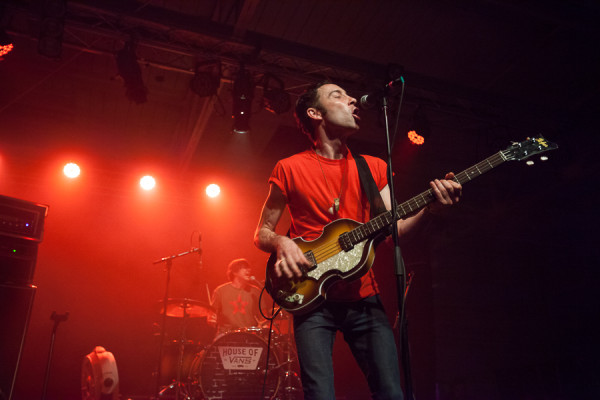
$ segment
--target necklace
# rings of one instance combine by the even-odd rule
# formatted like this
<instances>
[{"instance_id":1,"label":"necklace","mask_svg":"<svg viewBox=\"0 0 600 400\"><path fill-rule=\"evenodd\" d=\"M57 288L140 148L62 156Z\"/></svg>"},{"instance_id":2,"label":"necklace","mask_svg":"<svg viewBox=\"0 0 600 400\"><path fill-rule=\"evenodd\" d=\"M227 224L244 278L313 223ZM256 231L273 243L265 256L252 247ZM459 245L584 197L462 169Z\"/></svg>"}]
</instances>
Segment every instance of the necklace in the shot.
<instances>
[{"instance_id":1,"label":"necklace","mask_svg":"<svg viewBox=\"0 0 600 400\"><path fill-rule=\"evenodd\" d=\"M338 196L334 197L334 194L329 184L321 164L319 156L314 148L313 150L324 178L327 187L330 194L334 198L332 207L329 209L332 214L339 212L340 206L340 200L344 185L344 181L346 177L347 168L348 164L348 159L344 157L344 170L342 174L342 177L340 185L340 191Z\"/></svg>"}]
</instances>

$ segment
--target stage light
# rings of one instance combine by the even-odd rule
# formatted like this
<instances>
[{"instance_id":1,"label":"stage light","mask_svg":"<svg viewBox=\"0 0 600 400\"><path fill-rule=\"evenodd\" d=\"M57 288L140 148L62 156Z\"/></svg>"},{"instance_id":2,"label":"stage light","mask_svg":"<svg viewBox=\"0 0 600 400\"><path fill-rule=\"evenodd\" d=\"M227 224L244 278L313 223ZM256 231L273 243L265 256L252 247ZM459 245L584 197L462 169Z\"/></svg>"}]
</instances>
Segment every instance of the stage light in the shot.
<instances>
[{"instance_id":1,"label":"stage light","mask_svg":"<svg viewBox=\"0 0 600 400\"><path fill-rule=\"evenodd\" d=\"M79 176L81 172L80 167L75 163L69 162L71 163L68 163L64 166L63 171L64 175L69 178L72 179L79 177Z\"/></svg>"},{"instance_id":2,"label":"stage light","mask_svg":"<svg viewBox=\"0 0 600 400\"><path fill-rule=\"evenodd\" d=\"M233 111L232 115L233 121L233 133L244 134L250 132L250 120L252 109L252 102L254 95L254 89L255 85L251 74L241 66L238 72L238 74L233 84Z\"/></svg>"},{"instance_id":3,"label":"stage light","mask_svg":"<svg viewBox=\"0 0 600 400\"><path fill-rule=\"evenodd\" d=\"M147 89L144 84L140 67L137 61L137 58L135 50L135 44L131 41L126 42L123 48L117 52L116 57L117 66L119 74L123 79L126 90L126 97L137 104L141 104L147 102Z\"/></svg>"},{"instance_id":4,"label":"stage light","mask_svg":"<svg viewBox=\"0 0 600 400\"><path fill-rule=\"evenodd\" d=\"M419 135L416 131L412 130L409 130L407 134L408 137L411 142L412 143L416 145L420 145L424 144L424 137Z\"/></svg>"},{"instance_id":5,"label":"stage light","mask_svg":"<svg viewBox=\"0 0 600 400\"><path fill-rule=\"evenodd\" d=\"M220 86L221 72L221 65L218 61L217 63L211 63L208 65L197 65L194 77L189 84L192 91L201 97L206 97L216 95Z\"/></svg>"},{"instance_id":6,"label":"stage light","mask_svg":"<svg viewBox=\"0 0 600 400\"><path fill-rule=\"evenodd\" d=\"M0 57L1 57L9 53L9 52L13 50L14 46L12 39L5 31L4 29L0 28Z\"/></svg>"},{"instance_id":7,"label":"stage light","mask_svg":"<svg viewBox=\"0 0 600 400\"><path fill-rule=\"evenodd\" d=\"M213 198L217 197L220 193L220 187L216 184L211 184L207 186L205 191L208 197Z\"/></svg>"},{"instance_id":8,"label":"stage light","mask_svg":"<svg viewBox=\"0 0 600 400\"><path fill-rule=\"evenodd\" d=\"M153 189L156 185L156 181L155 180L152 176L148 175L146 175L140 179L140 187L144 190L148 191Z\"/></svg>"},{"instance_id":9,"label":"stage light","mask_svg":"<svg viewBox=\"0 0 600 400\"><path fill-rule=\"evenodd\" d=\"M119 394L119 378L117 365L114 355L101 346L96 346L92 352L85 356L82 364L81 383L82 400L117 400L121 398Z\"/></svg>"},{"instance_id":10,"label":"stage light","mask_svg":"<svg viewBox=\"0 0 600 400\"><path fill-rule=\"evenodd\" d=\"M425 141L430 135L430 128L429 121L425 113L424 109L419 105L415 110L409 121L409 128L407 134L408 137L411 142L416 145L423 145Z\"/></svg>"},{"instance_id":11,"label":"stage light","mask_svg":"<svg viewBox=\"0 0 600 400\"><path fill-rule=\"evenodd\" d=\"M263 106L269 111L276 114L281 114L287 112L291 107L290 95L284 90L284 85L282 80L269 73L264 74L263 93ZM272 87L271 81L275 81L275 87Z\"/></svg>"}]
</instances>

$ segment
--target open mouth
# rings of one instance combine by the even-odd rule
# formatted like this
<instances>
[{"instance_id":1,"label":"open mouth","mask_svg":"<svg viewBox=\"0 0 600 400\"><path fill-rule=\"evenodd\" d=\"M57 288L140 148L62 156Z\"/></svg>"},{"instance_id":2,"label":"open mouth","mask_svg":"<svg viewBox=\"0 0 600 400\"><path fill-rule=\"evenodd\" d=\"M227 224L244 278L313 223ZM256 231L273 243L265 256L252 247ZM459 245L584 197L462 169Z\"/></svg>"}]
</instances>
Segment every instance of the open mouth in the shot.
<instances>
[{"instance_id":1,"label":"open mouth","mask_svg":"<svg viewBox=\"0 0 600 400\"><path fill-rule=\"evenodd\" d=\"M360 121L360 116L358 114L358 108L357 108L353 110L352 114L355 119Z\"/></svg>"}]
</instances>

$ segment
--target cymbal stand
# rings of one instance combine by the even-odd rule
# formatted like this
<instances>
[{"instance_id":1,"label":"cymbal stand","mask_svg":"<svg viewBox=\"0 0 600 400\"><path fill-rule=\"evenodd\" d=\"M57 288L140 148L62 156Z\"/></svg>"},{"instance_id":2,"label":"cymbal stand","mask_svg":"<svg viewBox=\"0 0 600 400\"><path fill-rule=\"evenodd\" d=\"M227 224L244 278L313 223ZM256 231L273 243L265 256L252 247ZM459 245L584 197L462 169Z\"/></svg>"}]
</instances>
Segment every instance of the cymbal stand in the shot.
<instances>
[{"instance_id":1,"label":"cymbal stand","mask_svg":"<svg viewBox=\"0 0 600 400\"><path fill-rule=\"evenodd\" d=\"M156 377L156 388L155 392L159 398L162 393L162 390L160 390L160 384L162 376L162 365L164 342L166 329L167 315L167 309L168 295L171 273L172 261L173 260L169 258L166 262L166 280L164 297L163 302L162 319L160 335L159 346L159 356L157 365L158 365Z\"/></svg>"},{"instance_id":2,"label":"cymbal stand","mask_svg":"<svg viewBox=\"0 0 600 400\"><path fill-rule=\"evenodd\" d=\"M186 329L189 317L187 310L187 304L183 304L183 320L182 324L179 344L178 357L176 380L169 385L162 388L159 392L160 397L170 390L175 389L175 400L179 400L182 393L183 392L184 399L188 400L191 398L187 389L186 384L182 382L182 374L184 361L185 345L187 341L186 334Z\"/></svg>"},{"instance_id":3,"label":"cymbal stand","mask_svg":"<svg viewBox=\"0 0 600 400\"><path fill-rule=\"evenodd\" d=\"M166 274L165 291L163 300L162 323L160 337L158 365L156 376L156 381L155 392L159 397L162 392L160 389L160 383L162 375L161 366L163 355L163 351L166 327L167 307L172 265L172 260L176 258L197 252L201 254L201 248L193 248L189 251L180 253L175 255L167 256L153 262L153 264L159 264L165 262L166 264ZM178 395L175 400L179 400Z\"/></svg>"},{"instance_id":4,"label":"cymbal stand","mask_svg":"<svg viewBox=\"0 0 600 400\"><path fill-rule=\"evenodd\" d=\"M295 351L293 350L294 344L292 338L292 319L288 317L288 333L282 336L286 337L280 343L283 347L284 360L280 365L287 365L283 373L283 386L282 388L283 392L282 396L277 398L284 400L294 400L302 398L302 389L298 373L294 370L293 365L297 358Z\"/></svg>"}]
</instances>

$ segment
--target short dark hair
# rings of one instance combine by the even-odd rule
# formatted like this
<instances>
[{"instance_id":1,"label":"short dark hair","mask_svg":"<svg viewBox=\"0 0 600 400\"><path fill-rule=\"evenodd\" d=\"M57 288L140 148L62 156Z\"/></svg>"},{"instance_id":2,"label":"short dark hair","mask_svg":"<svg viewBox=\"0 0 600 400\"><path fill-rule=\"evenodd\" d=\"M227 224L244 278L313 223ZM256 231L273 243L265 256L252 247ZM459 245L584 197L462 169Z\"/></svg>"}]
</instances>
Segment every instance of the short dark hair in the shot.
<instances>
[{"instance_id":1,"label":"short dark hair","mask_svg":"<svg viewBox=\"0 0 600 400\"><path fill-rule=\"evenodd\" d=\"M233 281L233 274L241 269L246 268L251 268L250 264L246 259L242 258L238 259L236 259L230 262L227 269L227 274L229 281Z\"/></svg>"},{"instance_id":2,"label":"short dark hair","mask_svg":"<svg viewBox=\"0 0 600 400\"><path fill-rule=\"evenodd\" d=\"M316 108L324 114L325 110L321 106L319 102L319 96L318 89L327 84L331 84L332 82L325 80L320 82L313 84L306 89L304 93L300 95L296 103L295 110L295 115L296 121L301 131L314 141L314 132L315 128L312 119L307 115L306 111L310 108Z\"/></svg>"}]
</instances>

